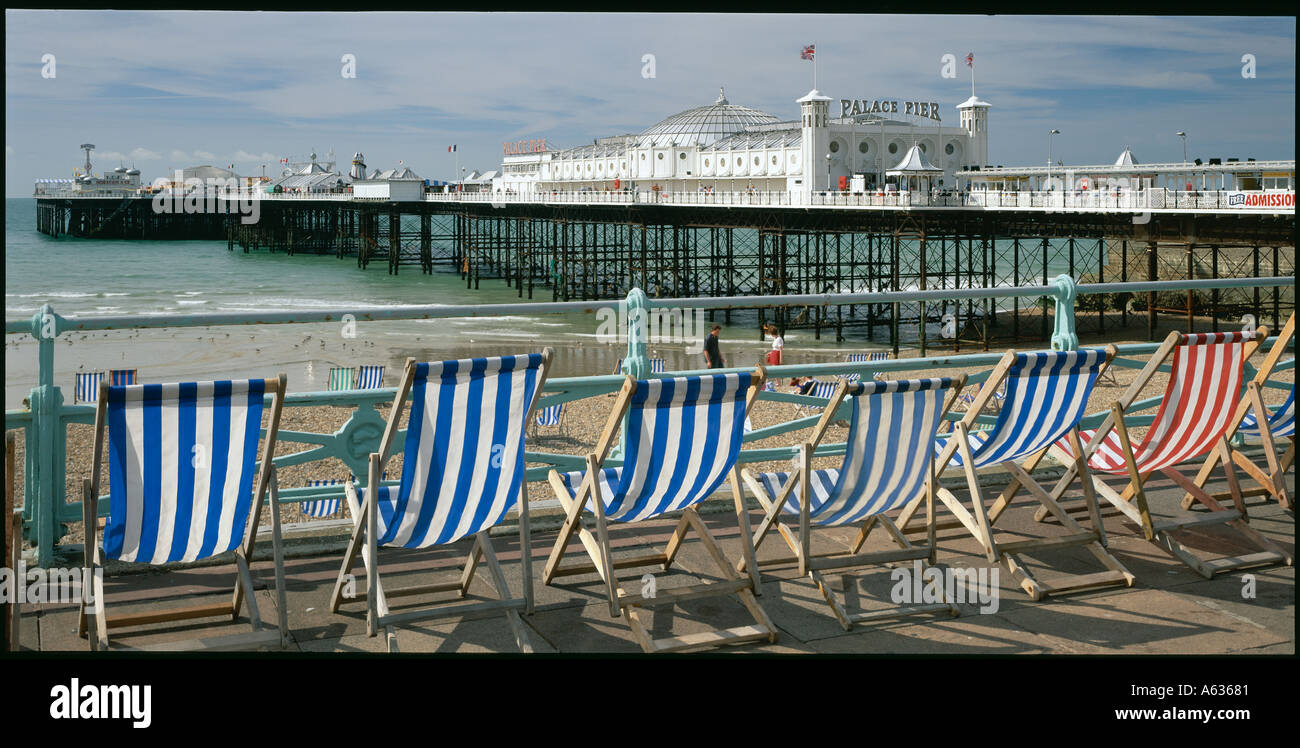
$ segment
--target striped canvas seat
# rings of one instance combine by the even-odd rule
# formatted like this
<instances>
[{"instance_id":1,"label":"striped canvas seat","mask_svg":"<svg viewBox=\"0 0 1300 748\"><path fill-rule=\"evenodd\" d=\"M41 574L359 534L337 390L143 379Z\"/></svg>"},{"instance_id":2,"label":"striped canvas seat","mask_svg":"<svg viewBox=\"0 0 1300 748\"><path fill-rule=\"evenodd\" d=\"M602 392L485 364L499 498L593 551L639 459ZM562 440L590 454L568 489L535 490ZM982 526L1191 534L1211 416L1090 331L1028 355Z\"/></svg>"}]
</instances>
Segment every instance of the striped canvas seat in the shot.
<instances>
[{"instance_id":1,"label":"striped canvas seat","mask_svg":"<svg viewBox=\"0 0 1300 748\"><path fill-rule=\"evenodd\" d=\"M111 559L156 564L203 559L237 548L243 540L252 493L266 380L137 385L108 388L107 418L110 471L109 517L104 532L104 553Z\"/></svg>"},{"instance_id":2,"label":"striped canvas seat","mask_svg":"<svg viewBox=\"0 0 1300 748\"><path fill-rule=\"evenodd\" d=\"M825 399L830 399L839 383L834 382L816 381L813 386L808 392L807 396Z\"/></svg>"},{"instance_id":3,"label":"striped canvas seat","mask_svg":"<svg viewBox=\"0 0 1300 748\"><path fill-rule=\"evenodd\" d=\"M864 363L886 361L890 360L890 352L872 352L870 353L851 353L846 355L846 362L851 363ZM860 374L856 373L840 375L840 378L852 382L860 381ZM873 374L873 379L880 380L883 378L883 373L877 372Z\"/></svg>"},{"instance_id":4,"label":"striped canvas seat","mask_svg":"<svg viewBox=\"0 0 1300 748\"><path fill-rule=\"evenodd\" d=\"M1133 456L1140 473L1160 470L1205 454L1228 429L1243 386L1244 343L1249 337L1241 332L1183 335L1183 343L1173 348L1172 372L1155 420L1140 444L1133 445ZM1127 466L1119 435L1115 430L1110 430L1087 462L1090 469L1111 474L1127 473ZM1068 454L1074 455L1067 440L1060 440L1056 445ZM1080 437L1085 444L1092 440L1095 430L1080 432Z\"/></svg>"},{"instance_id":5,"label":"striped canvas seat","mask_svg":"<svg viewBox=\"0 0 1300 748\"><path fill-rule=\"evenodd\" d=\"M379 389L383 387L383 381L385 369L384 365L363 365L358 367L357 380L357 389Z\"/></svg>"},{"instance_id":6,"label":"striped canvas seat","mask_svg":"<svg viewBox=\"0 0 1300 748\"><path fill-rule=\"evenodd\" d=\"M546 427L555 427L560 425L562 419L563 403L536 410L538 411L535 419L536 425Z\"/></svg>"},{"instance_id":7,"label":"striped canvas seat","mask_svg":"<svg viewBox=\"0 0 1300 748\"><path fill-rule=\"evenodd\" d=\"M354 370L349 367L331 367L329 373L328 391L345 391L354 389L353 381L354 377Z\"/></svg>"},{"instance_id":8,"label":"striped canvas seat","mask_svg":"<svg viewBox=\"0 0 1300 748\"><path fill-rule=\"evenodd\" d=\"M542 354L416 364L411 387L411 412L403 455L403 470L399 485L380 488L378 544L416 549L451 542L496 525L518 501L524 468L524 425L542 367ZM369 486L357 490L362 502Z\"/></svg>"},{"instance_id":9,"label":"striped canvas seat","mask_svg":"<svg viewBox=\"0 0 1300 748\"><path fill-rule=\"evenodd\" d=\"M810 471L810 521L817 525L836 526L859 522L870 516L897 508L918 497L928 476L929 459L928 448L935 438L942 419L946 395L954 380L946 378L858 383L848 390L852 411L844 463L837 469ZM757 476L770 496L776 497L789 479L789 473L765 473ZM781 509L790 514L800 514L799 499L792 491Z\"/></svg>"},{"instance_id":10,"label":"striped canvas seat","mask_svg":"<svg viewBox=\"0 0 1300 748\"><path fill-rule=\"evenodd\" d=\"M666 369L665 359L649 357L650 369L650 373L655 374L660 374L665 373ZM628 373L624 371L623 363L625 359L619 358L616 367L615 374Z\"/></svg>"},{"instance_id":11,"label":"striped canvas seat","mask_svg":"<svg viewBox=\"0 0 1300 748\"><path fill-rule=\"evenodd\" d=\"M104 377L103 372L76 373L75 382L75 391L74 403L97 403L99 387Z\"/></svg>"},{"instance_id":12,"label":"striped canvas seat","mask_svg":"<svg viewBox=\"0 0 1300 748\"><path fill-rule=\"evenodd\" d=\"M135 385L137 382L137 369L118 369L109 371L110 381L111 386L120 386Z\"/></svg>"},{"instance_id":13,"label":"striped canvas seat","mask_svg":"<svg viewBox=\"0 0 1300 748\"><path fill-rule=\"evenodd\" d=\"M303 502L299 505L304 516L316 518L325 518L337 515L342 505L341 498L336 497ZM313 480L308 482L309 487L321 488L335 486L342 486L344 481L337 479L329 480Z\"/></svg>"},{"instance_id":14,"label":"striped canvas seat","mask_svg":"<svg viewBox=\"0 0 1300 748\"><path fill-rule=\"evenodd\" d=\"M968 432L974 467L981 468L1023 458L1042 451L1064 437L1082 419L1094 385L1107 355L1103 349L1083 349L1074 351L1051 351L1016 354L1005 378L1005 399L995 424L988 432ZM937 438L936 454L941 453L953 435ZM949 465L962 466L961 450L953 450Z\"/></svg>"},{"instance_id":15,"label":"striped canvas seat","mask_svg":"<svg viewBox=\"0 0 1300 748\"><path fill-rule=\"evenodd\" d=\"M1268 427L1271 435L1278 438L1295 436L1295 387L1294 382L1285 401L1268 416ZM1253 410L1249 410L1236 431L1247 438L1258 439L1261 435L1257 418Z\"/></svg>"},{"instance_id":16,"label":"striped canvas seat","mask_svg":"<svg viewBox=\"0 0 1300 748\"><path fill-rule=\"evenodd\" d=\"M634 522L696 505L714 492L728 476L738 456L743 436L747 395L753 377L749 372L666 379L639 380L627 414L628 443L624 457L624 467L602 469L598 486L606 518L620 522ZM572 499L576 495L586 471L559 474Z\"/></svg>"}]
</instances>

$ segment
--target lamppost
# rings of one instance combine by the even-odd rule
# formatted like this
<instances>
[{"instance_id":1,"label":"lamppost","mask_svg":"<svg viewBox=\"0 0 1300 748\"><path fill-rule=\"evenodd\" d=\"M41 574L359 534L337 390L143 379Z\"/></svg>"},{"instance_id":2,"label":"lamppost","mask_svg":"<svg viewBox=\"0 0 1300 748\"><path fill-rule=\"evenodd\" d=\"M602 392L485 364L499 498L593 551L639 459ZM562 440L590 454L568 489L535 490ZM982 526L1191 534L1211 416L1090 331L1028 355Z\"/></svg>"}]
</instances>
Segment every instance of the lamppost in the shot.
<instances>
[{"instance_id":1,"label":"lamppost","mask_svg":"<svg viewBox=\"0 0 1300 748\"><path fill-rule=\"evenodd\" d=\"M1051 150L1052 148L1052 136L1061 132L1057 129L1051 129L1049 132L1049 152L1048 165L1047 178L1049 189L1050 187L1051 172L1052 162Z\"/></svg>"},{"instance_id":2,"label":"lamppost","mask_svg":"<svg viewBox=\"0 0 1300 748\"><path fill-rule=\"evenodd\" d=\"M1183 151L1183 164L1187 164L1186 143L1186 133L1183 131L1179 131L1175 134L1182 139ZM1190 181L1190 174L1189 179Z\"/></svg>"},{"instance_id":3,"label":"lamppost","mask_svg":"<svg viewBox=\"0 0 1300 748\"><path fill-rule=\"evenodd\" d=\"M827 153L825 157L826 161L826 174L827 178L826 183L826 190L828 194L831 190L830 183L830 168L832 157L831 153Z\"/></svg>"}]
</instances>

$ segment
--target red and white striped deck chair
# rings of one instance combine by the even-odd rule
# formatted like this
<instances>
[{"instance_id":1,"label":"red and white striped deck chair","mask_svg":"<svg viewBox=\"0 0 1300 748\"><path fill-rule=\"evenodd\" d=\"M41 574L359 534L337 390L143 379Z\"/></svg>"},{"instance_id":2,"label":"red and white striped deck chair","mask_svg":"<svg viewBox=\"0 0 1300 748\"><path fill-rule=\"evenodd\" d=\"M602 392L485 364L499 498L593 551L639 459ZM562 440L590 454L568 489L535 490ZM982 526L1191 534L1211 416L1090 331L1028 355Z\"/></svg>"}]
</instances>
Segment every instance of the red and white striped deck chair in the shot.
<instances>
[{"instance_id":1,"label":"red and white striped deck chair","mask_svg":"<svg viewBox=\"0 0 1300 748\"><path fill-rule=\"evenodd\" d=\"M1258 442L1263 448L1267 470L1260 467L1235 446L1231 449L1232 461L1259 487L1240 490L1240 497L1264 495L1273 497L1287 510L1294 510L1291 494L1286 485L1285 474L1294 462L1296 450L1295 431L1295 382L1283 403L1271 410L1264 404L1263 389L1295 336L1295 316L1294 312L1284 326L1256 374L1248 384L1246 394L1239 403L1227 435L1230 440L1237 433L1251 443ZM1215 449L1207 458L1193 482L1202 489L1221 458L1221 452ZM1197 500L1190 490L1184 495L1182 506L1188 510ZM1289 440L1289 447L1279 459L1276 442L1279 438ZM1232 491L1210 494L1215 500L1234 499ZM1246 507L1238 506L1243 512Z\"/></svg>"},{"instance_id":2,"label":"red and white striped deck chair","mask_svg":"<svg viewBox=\"0 0 1300 748\"><path fill-rule=\"evenodd\" d=\"M1268 334L1265 327L1253 333L1170 334L1096 431L1081 431L1084 453L1096 492L1137 525L1141 525L1145 537L1207 578L1233 569L1292 561L1289 555L1245 523L1242 509L1227 510L1176 468L1177 464L1203 456L1214 450L1230 455L1228 438L1242 389L1245 362ZM1170 531L1218 523L1236 529L1240 536L1265 550L1253 553L1207 561L1196 556L1170 535ZM1147 480L1158 471L1213 510L1209 516L1183 520L1152 521L1144 486ZM1142 389L1171 353L1173 357L1170 377L1155 420L1140 443L1132 443L1124 415ZM1070 442L1061 439L1051 448L1067 469L1052 497L1059 500L1064 483L1078 474ZM1130 482L1121 495L1097 478L1095 473L1127 474ZM1226 477L1240 507L1235 473L1230 460L1224 464Z\"/></svg>"}]
</instances>

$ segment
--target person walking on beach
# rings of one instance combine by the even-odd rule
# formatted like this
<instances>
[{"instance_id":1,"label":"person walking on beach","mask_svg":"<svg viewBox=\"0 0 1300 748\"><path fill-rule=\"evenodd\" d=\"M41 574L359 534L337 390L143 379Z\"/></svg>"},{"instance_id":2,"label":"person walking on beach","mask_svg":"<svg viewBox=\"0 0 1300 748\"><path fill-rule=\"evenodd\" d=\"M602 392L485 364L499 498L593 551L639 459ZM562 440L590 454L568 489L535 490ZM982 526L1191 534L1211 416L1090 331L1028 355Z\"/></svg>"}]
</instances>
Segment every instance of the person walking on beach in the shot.
<instances>
[{"instance_id":1,"label":"person walking on beach","mask_svg":"<svg viewBox=\"0 0 1300 748\"><path fill-rule=\"evenodd\" d=\"M766 361L768 365L781 365L782 361L784 344L783 333L784 331L772 324L766 324L763 329L765 334L773 338L771 350L767 354Z\"/></svg>"},{"instance_id":2,"label":"person walking on beach","mask_svg":"<svg viewBox=\"0 0 1300 748\"><path fill-rule=\"evenodd\" d=\"M706 358L707 368L713 369L722 368L726 365L720 353L718 338L721 329L721 325L715 324L705 339L704 344L704 353Z\"/></svg>"}]
</instances>

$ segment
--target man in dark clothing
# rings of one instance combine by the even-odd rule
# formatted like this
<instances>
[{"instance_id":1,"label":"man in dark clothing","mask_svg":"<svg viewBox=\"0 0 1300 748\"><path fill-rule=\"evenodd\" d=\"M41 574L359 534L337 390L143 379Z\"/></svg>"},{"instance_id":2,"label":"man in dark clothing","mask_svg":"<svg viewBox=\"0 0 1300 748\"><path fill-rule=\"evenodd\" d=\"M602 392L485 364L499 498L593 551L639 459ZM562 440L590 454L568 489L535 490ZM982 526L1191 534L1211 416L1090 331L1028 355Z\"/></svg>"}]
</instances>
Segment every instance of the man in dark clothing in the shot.
<instances>
[{"instance_id":1,"label":"man in dark clothing","mask_svg":"<svg viewBox=\"0 0 1300 748\"><path fill-rule=\"evenodd\" d=\"M723 368L725 364L720 352L718 340L718 336L722 327L715 324L712 328L710 333L706 337L704 343L704 353L706 358L707 368L713 369L718 368Z\"/></svg>"}]
</instances>

